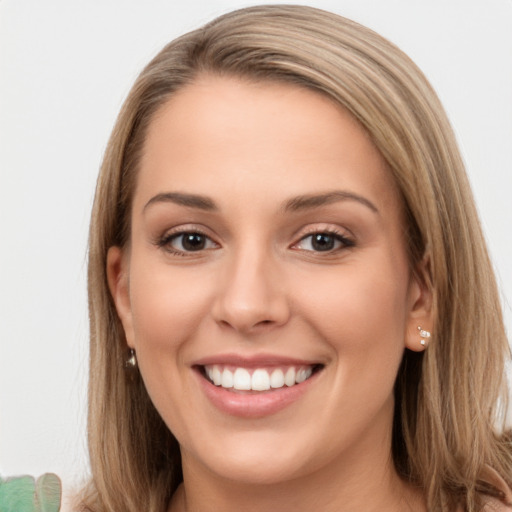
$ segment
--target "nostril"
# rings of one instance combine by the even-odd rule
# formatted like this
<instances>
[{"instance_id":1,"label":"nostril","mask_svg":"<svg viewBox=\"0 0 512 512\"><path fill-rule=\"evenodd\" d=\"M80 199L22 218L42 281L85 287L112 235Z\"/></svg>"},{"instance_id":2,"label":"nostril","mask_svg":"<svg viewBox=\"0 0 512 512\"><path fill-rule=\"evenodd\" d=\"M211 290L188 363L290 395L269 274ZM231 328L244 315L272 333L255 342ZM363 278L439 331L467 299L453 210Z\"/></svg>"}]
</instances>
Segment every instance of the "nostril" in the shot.
<instances>
[{"instance_id":1,"label":"nostril","mask_svg":"<svg viewBox=\"0 0 512 512\"><path fill-rule=\"evenodd\" d=\"M253 329L266 329L267 327L275 325L277 323L274 321L269 319L265 319L265 320L258 321L258 322L254 324Z\"/></svg>"}]
</instances>

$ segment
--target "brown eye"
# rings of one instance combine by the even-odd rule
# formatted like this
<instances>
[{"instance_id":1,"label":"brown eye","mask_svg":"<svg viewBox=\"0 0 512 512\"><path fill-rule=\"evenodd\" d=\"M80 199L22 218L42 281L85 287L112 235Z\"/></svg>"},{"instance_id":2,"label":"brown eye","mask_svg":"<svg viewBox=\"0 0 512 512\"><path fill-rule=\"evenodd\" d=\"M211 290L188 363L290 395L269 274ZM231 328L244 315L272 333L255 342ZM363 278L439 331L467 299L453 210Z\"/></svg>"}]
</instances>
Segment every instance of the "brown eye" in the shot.
<instances>
[{"instance_id":1,"label":"brown eye","mask_svg":"<svg viewBox=\"0 0 512 512\"><path fill-rule=\"evenodd\" d=\"M197 232L180 232L167 237L163 240L161 245L165 246L172 252L181 253L192 252L196 252L217 247L217 244L204 234Z\"/></svg>"},{"instance_id":2,"label":"brown eye","mask_svg":"<svg viewBox=\"0 0 512 512\"><path fill-rule=\"evenodd\" d=\"M319 233L311 236L311 245L314 250L319 251L328 251L334 249L335 247L336 240L334 236L323 233Z\"/></svg>"},{"instance_id":3,"label":"brown eye","mask_svg":"<svg viewBox=\"0 0 512 512\"><path fill-rule=\"evenodd\" d=\"M335 251L342 248L354 246L354 242L351 240L337 233L323 232L317 232L303 237L295 247L296 248L307 251L322 252L326 252Z\"/></svg>"},{"instance_id":4,"label":"brown eye","mask_svg":"<svg viewBox=\"0 0 512 512\"><path fill-rule=\"evenodd\" d=\"M184 250L189 251L195 251L204 249L206 245L206 237L198 233L186 233L181 235L180 236L181 240L181 244Z\"/></svg>"}]
</instances>

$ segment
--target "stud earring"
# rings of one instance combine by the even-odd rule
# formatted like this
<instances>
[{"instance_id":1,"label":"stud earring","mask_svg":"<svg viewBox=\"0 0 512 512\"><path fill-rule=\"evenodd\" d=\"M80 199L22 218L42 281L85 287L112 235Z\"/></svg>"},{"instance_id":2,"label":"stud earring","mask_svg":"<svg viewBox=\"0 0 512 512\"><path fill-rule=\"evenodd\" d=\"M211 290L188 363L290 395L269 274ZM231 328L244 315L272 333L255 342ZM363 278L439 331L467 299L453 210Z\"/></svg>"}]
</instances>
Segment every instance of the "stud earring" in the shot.
<instances>
[{"instance_id":1,"label":"stud earring","mask_svg":"<svg viewBox=\"0 0 512 512\"><path fill-rule=\"evenodd\" d=\"M419 326L417 328L419 332L420 338L421 336L420 344L424 347L426 347L428 345L428 341L426 340L431 337L431 333L428 331L421 328L423 327Z\"/></svg>"},{"instance_id":2,"label":"stud earring","mask_svg":"<svg viewBox=\"0 0 512 512\"><path fill-rule=\"evenodd\" d=\"M125 364L125 368L128 369L133 369L137 368L137 361L135 351L132 349L130 349L130 353L128 358L126 359Z\"/></svg>"}]
</instances>

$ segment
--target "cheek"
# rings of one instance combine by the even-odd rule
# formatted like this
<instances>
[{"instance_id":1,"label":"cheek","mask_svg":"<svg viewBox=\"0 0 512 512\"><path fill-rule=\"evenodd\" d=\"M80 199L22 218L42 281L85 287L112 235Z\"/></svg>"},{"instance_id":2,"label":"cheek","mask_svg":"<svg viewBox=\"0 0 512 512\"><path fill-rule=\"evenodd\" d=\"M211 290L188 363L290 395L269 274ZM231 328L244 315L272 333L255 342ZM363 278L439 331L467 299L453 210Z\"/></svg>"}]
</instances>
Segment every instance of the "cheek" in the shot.
<instances>
[{"instance_id":1,"label":"cheek","mask_svg":"<svg viewBox=\"0 0 512 512\"><path fill-rule=\"evenodd\" d=\"M171 431L180 439L186 437L187 412L182 405L191 401L189 382L186 377L187 366L183 363L186 358L188 343L195 335L199 321L206 310L204 289L189 278L194 272L177 272L159 262L154 262L149 258L138 260L136 253L132 258L130 278L130 295L135 347L140 372L151 400Z\"/></svg>"},{"instance_id":2,"label":"cheek","mask_svg":"<svg viewBox=\"0 0 512 512\"><path fill-rule=\"evenodd\" d=\"M403 335L406 315L406 284L402 272L391 272L392 266L388 266L388 272L354 265L330 275L324 280L316 279L312 286L307 288L302 295L302 303L309 302L310 311L319 321L323 330L329 339L335 339L338 332L346 333L344 343L357 339L359 344L363 338L370 345L379 341L373 337L367 337L365 333L380 333L379 338L396 337L397 334Z\"/></svg>"},{"instance_id":3,"label":"cheek","mask_svg":"<svg viewBox=\"0 0 512 512\"><path fill-rule=\"evenodd\" d=\"M207 310L205 288L194 279L194 272L177 272L161 264L153 265L147 261L143 264L133 263L130 279L130 297L135 335L136 349L143 351L147 348L156 351L168 352L170 348L178 348L187 338L197 326L197 321Z\"/></svg>"},{"instance_id":4,"label":"cheek","mask_svg":"<svg viewBox=\"0 0 512 512\"><path fill-rule=\"evenodd\" d=\"M345 382L343 388L356 382L361 386L360 391L381 385L383 392L392 388L405 346L405 333L407 313L407 264L393 264L390 259L380 258L371 261L381 261L380 265L368 265L361 261L355 261L351 264L332 272L328 279L317 279L301 297L302 304L307 305L309 313L309 321L331 347L333 355L340 370L337 377Z\"/></svg>"}]
</instances>

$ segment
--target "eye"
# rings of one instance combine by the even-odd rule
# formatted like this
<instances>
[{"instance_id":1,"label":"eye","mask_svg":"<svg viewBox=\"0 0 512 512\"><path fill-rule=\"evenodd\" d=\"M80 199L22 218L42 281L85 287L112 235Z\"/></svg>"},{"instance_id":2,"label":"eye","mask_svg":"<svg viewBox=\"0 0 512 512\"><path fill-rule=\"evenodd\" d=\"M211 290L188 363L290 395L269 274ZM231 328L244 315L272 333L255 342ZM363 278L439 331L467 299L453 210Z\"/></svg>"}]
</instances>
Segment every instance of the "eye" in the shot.
<instances>
[{"instance_id":1,"label":"eye","mask_svg":"<svg viewBox=\"0 0 512 512\"><path fill-rule=\"evenodd\" d=\"M338 233L330 232L315 232L304 237L293 247L301 250L319 252L331 252L346 247L351 247L355 245L353 241Z\"/></svg>"},{"instance_id":2,"label":"eye","mask_svg":"<svg viewBox=\"0 0 512 512\"><path fill-rule=\"evenodd\" d=\"M189 231L191 232L185 232L175 233L167 236L162 239L159 245L164 247L171 252L180 254L181 253L196 252L209 249L216 248L217 244L207 236L199 232Z\"/></svg>"}]
</instances>

